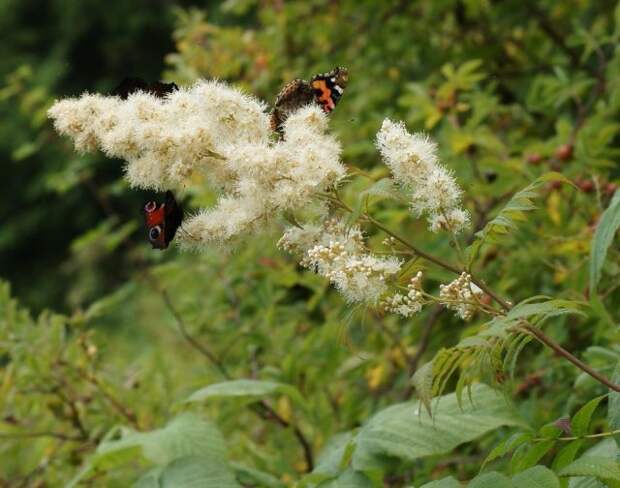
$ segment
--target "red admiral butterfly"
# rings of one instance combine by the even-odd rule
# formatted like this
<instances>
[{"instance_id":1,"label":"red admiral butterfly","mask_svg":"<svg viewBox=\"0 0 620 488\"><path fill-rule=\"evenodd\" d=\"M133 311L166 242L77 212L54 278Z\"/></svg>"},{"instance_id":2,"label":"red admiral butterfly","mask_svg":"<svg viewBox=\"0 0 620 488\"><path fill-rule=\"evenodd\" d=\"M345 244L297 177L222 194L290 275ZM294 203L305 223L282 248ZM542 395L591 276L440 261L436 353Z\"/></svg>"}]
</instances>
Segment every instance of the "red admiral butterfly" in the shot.
<instances>
[{"instance_id":1,"label":"red admiral butterfly","mask_svg":"<svg viewBox=\"0 0 620 488\"><path fill-rule=\"evenodd\" d=\"M174 196L171 191L167 191L165 195L165 202L160 204L154 201L148 201L143 207L145 223L148 231L148 238L154 248L162 250L167 248L174 237L177 230L182 223L183 215L182 208L176 201Z\"/></svg>"},{"instance_id":2,"label":"red admiral butterfly","mask_svg":"<svg viewBox=\"0 0 620 488\"><path fill-rule=\"evenodd\" d=\"M152 83L148 83L141 78L127 77L113 90L112 94L118 96L123 100L127 99L129 95L137 92L142 91L160 98L164 98L166 94L178 90L178 86L174 82L166 83L157 81Z\"/></svg>"},{"instance_id":3,"label":"red admiral butterfly","mask_svg":"<svg viewBox=\"0 0 620 488\"><path fill-rule=\"evenodd\" d=\"M305 105L316 103L320 105L326 113L332 112L339 101L346 87L348 79L348 69L341 67L337 67L326 73L316 75L308 82L301 79L295 79L284 86L276 98L270 121L272 130L282 135L282 127L285 121L291 113Z\"/></svg>"}]
</instances>

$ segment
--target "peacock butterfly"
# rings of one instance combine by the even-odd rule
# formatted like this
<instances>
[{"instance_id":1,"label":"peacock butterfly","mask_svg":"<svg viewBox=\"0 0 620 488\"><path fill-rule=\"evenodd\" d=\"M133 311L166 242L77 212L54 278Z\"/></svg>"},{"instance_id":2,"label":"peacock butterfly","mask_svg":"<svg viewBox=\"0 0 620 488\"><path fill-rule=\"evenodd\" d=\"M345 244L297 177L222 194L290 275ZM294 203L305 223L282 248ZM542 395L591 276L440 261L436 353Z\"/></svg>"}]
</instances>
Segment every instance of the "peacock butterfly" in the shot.
<instances>
[{"instance_id":1,"label":"peacock butterfly","mask_svg":"<svg viewBox=\"0 0 620 488\"><path fill-rule=\"evenodd\" d=\"M148 238L154 249L166 249L175 236L177 230L182 223L183 215L182 208L177 202L172 192L167 190L164 203L159 204L154 201L147 201L143 207L145 223L148 233Z\"/></svg>"}]
</instances>

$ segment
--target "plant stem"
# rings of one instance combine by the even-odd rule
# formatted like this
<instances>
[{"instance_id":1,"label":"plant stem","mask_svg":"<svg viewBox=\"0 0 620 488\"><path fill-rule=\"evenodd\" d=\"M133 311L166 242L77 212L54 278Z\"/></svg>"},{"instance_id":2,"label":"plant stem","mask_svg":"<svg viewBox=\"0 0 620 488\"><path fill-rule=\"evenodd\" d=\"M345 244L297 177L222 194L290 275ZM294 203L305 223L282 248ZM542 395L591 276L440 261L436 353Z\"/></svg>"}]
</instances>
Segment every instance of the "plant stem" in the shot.
<instances>
[{"instance_id":1,"label":"plant stem","mask_svg":"<svg viewBox=\"0 0 620 488\"><path fill-rule=\"evenodd\" d=\"M571 354L560 345L547 336L539 329L529 324L525 323L520 326L520 328L537 339L542 343L553 350L559 355L563 357L572 363L584 372L599 382L603 384L612 390L620 393L620 385L614 383L604 376L599 373L579 359Z\"/></svg>"},{"instance_id":2,"label":"plant stem","mask_svg":"<svg viewBox=\"0 0 620 488\"><path fill-rule=\"evenodd\" d=\"M532 439L532 442L539 442L551 440L564 441L571 441L583 439L594 439L608 437L620 434L620 429L612 431L586 435L580 436L574 436L560 437L553 439L540 438L536 438Z\"/></svg>"},{"instance_id":3,"label":"plant stem","mask_svg":"<svg viewBox=\"0 0 620 488\"><path fill-rule=\"evenodd\" d=\"M620 393L620 385L614 383L605 377L563 348L557 343L547 336L539 329L529 324L522 325L523 330L532 335L545 345L550 348L602 384L615 391ZM366 213L361 215L368 221L410 249L422 258L456 274L460 274L465 271L450 263L425 252L419 249L406 239L385 226L371 216ZM471 281L497 302L506 313L513 307L510 303L499 296L482 281L471 275ZM343 208L350 208L345 203Z\"/></svg>"},{"instance_id":4,"label":"plant stem","mask_svg":"<svg viewBox=\"0 0 620 488\"><path fill-rule=\"evenodd\" d=\"M269 404L266 400L262 399L255 405L251 405L250 408L254 413L263 419L268 420L272 420L284 428L291 428L300 445L301 445L306 463L306 469L308 473L314 469L314 459L312 447L300 428L280 416ZM230 380L231 376L216 355L199 342L188 332L183 319L179 312L175 308L166 290L158 286L154 286L161 295L165 304L173 316L182 335L185 340L212 363L226 380Z\"/></svg>"}]
</instances>

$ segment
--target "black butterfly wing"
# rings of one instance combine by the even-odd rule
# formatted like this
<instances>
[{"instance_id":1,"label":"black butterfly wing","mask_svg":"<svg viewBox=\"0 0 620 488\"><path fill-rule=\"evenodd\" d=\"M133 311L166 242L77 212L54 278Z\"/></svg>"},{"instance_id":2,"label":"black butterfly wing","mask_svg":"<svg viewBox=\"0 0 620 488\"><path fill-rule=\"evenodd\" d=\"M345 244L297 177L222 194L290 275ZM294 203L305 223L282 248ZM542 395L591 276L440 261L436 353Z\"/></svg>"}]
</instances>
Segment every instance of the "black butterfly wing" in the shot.
<instances>
[{"instance_id":1,"label":"black butterfly wing","mask_svg":"<svg viewBox=\"0 0 620 488\"><path fill-rule=\"evenodd\" d=\"M129 95L138 91L146 91L148 86L148 85L144 79L133 77L125 77L121 82L112 92L112 94L118 96L122 99L127 99Z\"/></svg>"},{"instance_id":2,"label":"black butterfly wing","mask_svg":"<svg viewBox=\"0 0 620 488\"><path fill-rule=\"evenodd\" d=\"M149 85L146 90L147 92L152 94L159 98L164 98L168 94L177 90L178 90L178 86L174 82L168 83L158 81Z\"/></svg>"},{"instance_id":3,"label":"black butterfly wing","mask_svg":"<svg viewBox=\"0 0 620 488\"><path fill-rule=\"evenodd\" d=\"M165 214L164 239L167 246L173 239L177 230L182 223L183 217L182 207L177 202L172 192L167 190L165 201Z\"/></svg>"},{"instance_id":4,"label":"black butterfly wing","mask_svg":"<svg viewBox=\"0 0 620 488\"><path fill-rule=\"evenodd\" d=\"M169 93L178 90L178 86L174 82L166 83L158 81L150 84L145 81L144 79L135 77L126 77L112 92L112 94L118 96L122 99L127 99L129 95L141 91L151 94L159 98L164 98Z\"/></svg>"}]
</instances>

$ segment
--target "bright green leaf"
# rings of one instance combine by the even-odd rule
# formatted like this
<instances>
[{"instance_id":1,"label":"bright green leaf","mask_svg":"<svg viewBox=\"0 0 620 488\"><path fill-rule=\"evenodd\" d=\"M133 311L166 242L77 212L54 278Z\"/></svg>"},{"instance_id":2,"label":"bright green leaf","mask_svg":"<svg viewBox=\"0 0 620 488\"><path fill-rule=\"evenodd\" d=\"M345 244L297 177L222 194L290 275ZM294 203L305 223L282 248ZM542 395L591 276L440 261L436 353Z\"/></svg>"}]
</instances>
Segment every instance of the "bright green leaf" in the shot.
<instances>
[{"instance_id":1,"label":"bright green leaf","mask_svg":"<svg viewBox=\"0 0 620 488\"><path fill-rule=\"evenodd\" d=\"M620 191L616 191L608 207L603 213L597 226L592 240L590 262L590 292L594 293L601 277L601 272L607 253L608 249L611 244L620 225Z\"/></svg>"}]
</instances>

